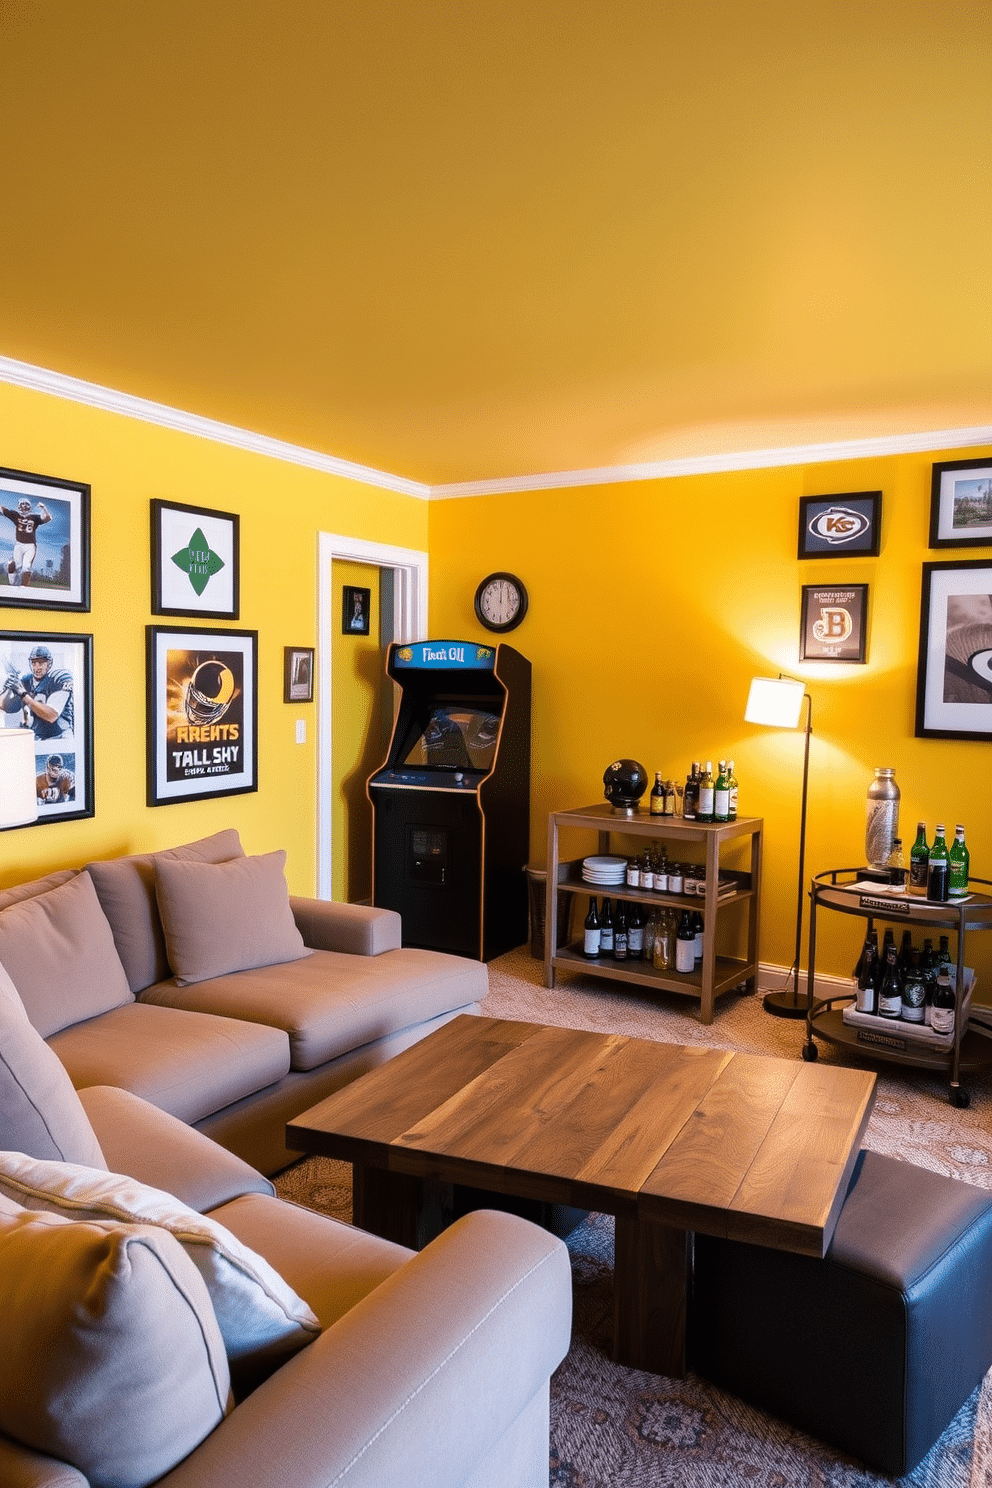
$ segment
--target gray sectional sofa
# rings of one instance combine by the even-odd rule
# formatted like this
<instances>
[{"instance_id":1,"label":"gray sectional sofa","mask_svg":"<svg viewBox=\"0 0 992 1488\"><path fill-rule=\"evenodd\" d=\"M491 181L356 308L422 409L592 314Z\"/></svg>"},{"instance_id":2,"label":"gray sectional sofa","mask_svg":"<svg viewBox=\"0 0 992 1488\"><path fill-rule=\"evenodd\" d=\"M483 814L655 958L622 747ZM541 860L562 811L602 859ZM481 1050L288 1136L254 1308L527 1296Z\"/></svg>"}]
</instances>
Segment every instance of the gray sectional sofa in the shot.
<instances>
[{"instance_id":1,"label":"gray sectional sofa","mask_svg":"<svg viewBox=\"0 0 992 1488\"><path fill-rule=\"evenodd\" d=\"M247 857L233 828L173 849L92 862L82 871L66 869L0 892L0 963L10 974L32 1023L58 1057L77 1088L111 1085L126 1089L204 1133L267 1175L298 1157L284 1146L285 1123L348 1081L391 1057L458 1013L474 1012L487 989L486 966L463 958L401 946L401 922L394 912L288 896L281 852Z\"/></svg>"}]
</instances>

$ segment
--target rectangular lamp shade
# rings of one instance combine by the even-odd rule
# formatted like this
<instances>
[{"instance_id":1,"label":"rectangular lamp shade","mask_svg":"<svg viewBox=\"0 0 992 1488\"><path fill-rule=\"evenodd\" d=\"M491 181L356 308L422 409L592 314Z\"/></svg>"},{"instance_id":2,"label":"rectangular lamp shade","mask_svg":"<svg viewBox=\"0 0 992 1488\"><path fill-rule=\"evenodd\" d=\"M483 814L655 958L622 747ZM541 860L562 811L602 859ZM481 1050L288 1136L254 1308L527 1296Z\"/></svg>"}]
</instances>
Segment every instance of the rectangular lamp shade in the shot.
<instances>
[{"instance_id":1,"label":"rectangular lamp shade","mask_svg":"<svg viewBox=\"0 0 992 1488\"><path fill-rule=\"evenodd\" d=\"M31 730L19 729L0 729L0 829L28 824L37 820L36 764L34 750L34 737Z\"/></svg>"},{"instance_id":2,"label":"rectangular lamp shade","mask_svg":"<svg viewBox=\"0 0 992 1488\"><path fill-rule=\"evenodd\" d=\"M784 678L776 679L756 677L752 679L744 717L745 721L774 727L793 728L798 726L805 689L803 682Z\"/></svg>"}]
</instances>

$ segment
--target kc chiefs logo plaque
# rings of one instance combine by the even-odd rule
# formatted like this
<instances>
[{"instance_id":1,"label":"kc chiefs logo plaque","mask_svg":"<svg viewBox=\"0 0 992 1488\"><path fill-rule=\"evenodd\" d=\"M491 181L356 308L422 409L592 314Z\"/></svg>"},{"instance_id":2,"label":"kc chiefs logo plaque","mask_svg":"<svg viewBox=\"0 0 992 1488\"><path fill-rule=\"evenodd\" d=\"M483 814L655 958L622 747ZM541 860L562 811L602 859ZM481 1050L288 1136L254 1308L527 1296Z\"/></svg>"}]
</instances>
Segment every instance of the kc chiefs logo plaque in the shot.
<instances>
[{"instance_id":1,"label":"kc chiefs logo plaque","mask_svg":"<svg viewBox=\"0 0 992 1488\"><path fill-rule=\"evenodd\" d=\"M800 498L799 558L824 558L858 556L877 556L880 550L881 492L861 492L848 494Z\"/></svg>"}]
</instances>

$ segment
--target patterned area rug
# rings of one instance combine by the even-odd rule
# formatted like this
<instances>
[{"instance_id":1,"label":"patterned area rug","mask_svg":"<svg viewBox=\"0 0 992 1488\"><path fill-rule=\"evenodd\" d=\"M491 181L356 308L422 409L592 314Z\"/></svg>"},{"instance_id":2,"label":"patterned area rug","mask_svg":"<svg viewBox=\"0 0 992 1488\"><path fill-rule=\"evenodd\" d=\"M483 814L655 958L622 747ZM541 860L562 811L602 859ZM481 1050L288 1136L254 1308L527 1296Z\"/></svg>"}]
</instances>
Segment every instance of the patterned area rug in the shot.
<instances>
[{"instance_id":1,"label":"patterned area rug","mask_svg":"<svg viewBox=\"0 0 992 1488\"><path fill-rule=\"evenodd\" d=\"M992 1374L964 1406L922 1464L901 1480L885 1478L695 1376L680 1381L619 1367L609 1357L612 1310L613 1222L608 1215L591 1215L570 1238L575 1306L572 1348L552 1380L550 1482L553 1488L878 1488L897 1482L908 1488L992 1488ZM557 989L543 987L543 968L524 947L490 963L490 990L483 1011L494 1016L623 1033L670 1043L698 1044L798 1058L805 1025L765 1014L759 997L732 994L719 1000L713 1025L701 1025L689 1000L624 988L584 974L560 979ZM948 1104L946 1079L879 1063L879 1090L864 1145L992 1189L992 1069L966 1078L973 1104L963 1112ZM350 1166L312 1158L281 1175L276 1186L282 1195L350 1221ZM821 1045L821 1060L837 1057L828 1046Z\"/></svg>"}]
</instances>

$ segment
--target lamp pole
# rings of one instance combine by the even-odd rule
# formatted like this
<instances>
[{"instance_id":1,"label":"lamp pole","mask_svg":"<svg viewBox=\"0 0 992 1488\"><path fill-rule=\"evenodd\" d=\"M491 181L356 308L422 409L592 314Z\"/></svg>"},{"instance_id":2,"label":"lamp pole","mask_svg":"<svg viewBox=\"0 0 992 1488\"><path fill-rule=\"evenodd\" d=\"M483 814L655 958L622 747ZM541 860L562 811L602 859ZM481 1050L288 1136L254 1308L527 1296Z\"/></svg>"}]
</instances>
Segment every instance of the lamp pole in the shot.
<instances>
[{"instance_id":1,"label":"lamp pole","mask_svg":"<svg viewBox=\"0 0 992 1488\"><path fill-rule=\"evenodd\" d=\"M764 1009L774 1015L785 1017L805 1017L807 1009L800 1003L799 994L800 963L804 896L805 889L804 872L810 740L811 734L811 699L808 692L804 692L804 698L807 705L807 718L805 730L804 759L802 791L796 923L795 958L793 972L793 988L791 996L784 991L767 993L763 1000Z\"/></svg>"}]
</instances>

